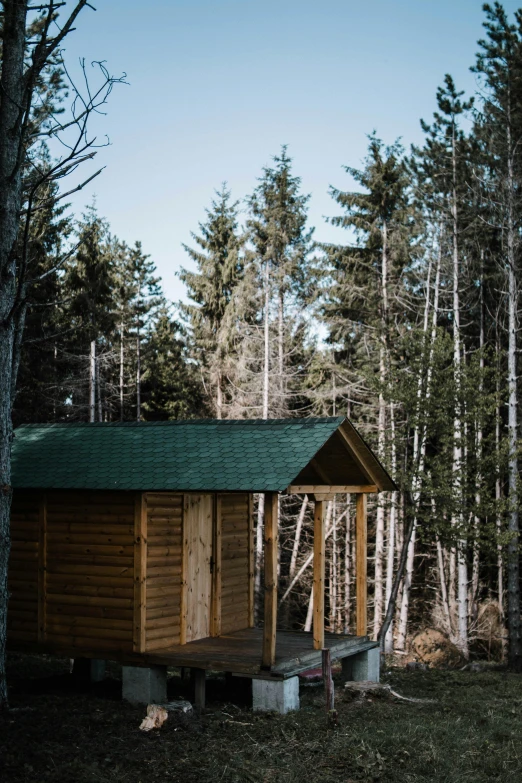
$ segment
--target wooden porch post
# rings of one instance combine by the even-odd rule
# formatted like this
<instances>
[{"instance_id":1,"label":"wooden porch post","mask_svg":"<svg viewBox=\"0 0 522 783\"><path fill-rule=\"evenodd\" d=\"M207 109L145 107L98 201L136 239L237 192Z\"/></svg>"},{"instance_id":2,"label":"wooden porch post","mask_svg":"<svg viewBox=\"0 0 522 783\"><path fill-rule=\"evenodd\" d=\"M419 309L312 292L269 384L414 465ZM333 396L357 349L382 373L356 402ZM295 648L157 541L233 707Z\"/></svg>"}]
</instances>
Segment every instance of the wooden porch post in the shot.
<instances>
[{"instance_id":1,"label":"wooden porch post","mask_svg":"<svg viewBox=\"0 0 522 783\"><path fill-rule=\"evenodd\" d=\"M367 495L364 493L357 493L356 496L356 632L357 636L367 636Z\"/></svg>"},{"instance_id":2,"label":"wooden porch post","mask_svg":"<svg viewBox=\"0 0 522 783\"><path fill-rule=\"evenodd\" d=\"M275 663L276 643L277 608L277 593L278 581L277 574L278 552L278 520L279 502L277 493L265 493L264 546L264 622L262 660L263 667L270 667Z\"/></svg>"},{"instance_id":3,"label":"wooden porch post","mask_svg":"<svg viewBox=\"0 0 522 783\"><path fill-rule=\"evenodd\" d=\"M324 646L324 592L325 570L325 529L323 500L315 500L314 515L314 562L313 585L313 643L314 649L322 649Z\"/></svg>"}]
</instances>

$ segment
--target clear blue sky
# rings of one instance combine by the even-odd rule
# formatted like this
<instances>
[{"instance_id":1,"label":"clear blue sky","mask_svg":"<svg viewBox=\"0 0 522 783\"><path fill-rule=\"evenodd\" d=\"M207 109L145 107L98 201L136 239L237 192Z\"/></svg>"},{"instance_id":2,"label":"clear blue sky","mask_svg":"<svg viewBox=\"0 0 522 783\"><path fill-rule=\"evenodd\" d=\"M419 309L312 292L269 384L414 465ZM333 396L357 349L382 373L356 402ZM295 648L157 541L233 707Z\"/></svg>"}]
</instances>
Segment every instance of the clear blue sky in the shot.
<instances>
[{"instance_id":1,"label":"clear blue sky","mask_svg":"<svg viewBox=\"0 0 522 783\"><path fill-rule=\"evenodd\" d=\"M429 120L435 107L435 93L446 72L452 73L459 87L473 92L476 78L469 72L482 32L482 3L474 0L189 0L92 0L98 11L84 10L66 45L66 60L72 67L82 55L88 60L105 60L112 74L127 73L129 85L115 88L104 116L96 122L96 133L109 135L112 146L100 151L96 164L108 167L94 183L72 199L76 214L96 194L99 211L109 220L113 233L130 243L139 240L155 260L168 296L177 301L185 292L174 271L189 263L180 243L188 243L216 189L226 179L235 197L242 200L253 188L264 164L286 143L305 192L311 193L310 220L320 241L342 240L342 230L329 227L322 216L335 214L335 205L327 193L329 183L344 188L350 183L342 165L358 166L365 154L366 134L374 129L388 144L401 136L405 145L421 141L419 117ZM505 1L506 10L513 12L522 2Z\"/></svg>"}]
</instances>

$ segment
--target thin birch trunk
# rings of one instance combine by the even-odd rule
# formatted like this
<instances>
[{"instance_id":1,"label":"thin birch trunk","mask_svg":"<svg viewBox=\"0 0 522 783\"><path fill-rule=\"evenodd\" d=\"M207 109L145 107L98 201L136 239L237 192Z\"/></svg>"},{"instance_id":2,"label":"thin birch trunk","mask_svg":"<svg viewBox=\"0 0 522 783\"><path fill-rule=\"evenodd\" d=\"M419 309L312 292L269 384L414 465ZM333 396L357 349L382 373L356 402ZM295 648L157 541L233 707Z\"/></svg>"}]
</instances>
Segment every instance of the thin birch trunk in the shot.
<instances>
[{"instance_id":1,"label":"thin birch trunk","mask_svg":"<svg viewBox=\"0 0 522 783\"><path fill-rule=\"evenodd\" d=\"M101 422L103 421L103 406L101 390L100 371L100 362L98 356L95 365L95 375L97 395L98 411L98 421Z\"/></svg>"},{"instance_id":2,"label":"thin birch trunk","mask_svg":"<svg viewBox=\"0 0 522 783\"><path fill-rule=\"evenodd\" d=\"M285 398L284 363L284 293L281 289L279 293L278 310L278 364L279 386L279 401L278 405L279 415L283 415L285 408Z\"/></svg>"},{"instance_id":3,"label":"thin birch trunk","mask_svg":"<svg viewBox=\"0 0 522 783\"><path fill-rule=\"evenodd\" d=\"M122 319L120 327L120 355L119 378L119 391L120 413L120 421L124 421L124 324Z\"/></svg>"},{"instance_id":4,"label":"thin birch trunk","mask_svg":"<svg viewBox=\"0 0 522 783\"><path fill-rule=\"evenodd\" d=\"M452 625L451 615L449 605L445 576L444 559L444 555L439 536L437 535L436 540L437 554L437 558L441 599L444 615L448 630L449 638L454 642L454 633ZM434 502L432 498L432 506L434 506ZM435 515L435 509L433 509L434 513Z\"/></svg>"},{"instance_id":5,"label":"thin birch trunk","mask_svg":"<svg viewBox=\"0 0 522 783\"><path fill-rule=\"evenodd\" d=\"M303 629L306 633L311 631L313 616L313 584L310 593L304 629Z\"/></svg>"},{"instance_id":6,"label":"thin birch trunk","mask_svg":"<svg viewBox=\"0 0 522 783\"><path fill-rule=\"evenodd\" d=\"M498 599L500 615L503 622L504 616L504 598L503 549L500 540L502 532L502 521L501 506L502 496L501 473L501 461L500 450L501 446L500 427L501 422L500 399L500 372L498 367L497 370L496 393L497 401L495 413L495 439L496 461L495 500L495 523L497 538L497 579ZM497 336L497 357L500 357L500 348Z\"/></svg>"},{"instance_id":7,"label":"thin birch trunk","mask_svg":"<svg viewBox=\"0 0 522 783\"><path fill-rule=\"evenodd\" d=\"M302 529L308 504L308 497L306 494L303 498L300 511L297 519L295 535L292 552L289 570L289 579L292 579L295 573Z\"/></svg>"},{"instance_id":8,"label":"thin birch trunk","mask_svg":"<svg viewBox=\"0 0 522 783\"><path fill-rule=\"evenodd\" d=\"M507 613L509 640L508 659L510 667L516 671L522 671L522 634L520 604L519 502L518 491L519 474L518 467L518 399L517 376L518 290L516 274L516 239L514 193L515 189L514 156L511 137L511 116L509 116L507 129L508 165L507 265L508 269L508 482L509 492L508 529L510 537L507 547Z\"/></svg>"},{"instance_id":9,"label":"thin birch trunk","mask_svg":"<svg viewBox=\"0 0 522 783\"><path fill-rule=\"evenodd\" d=\"M216 389L216 416L218 420L222 419L223 405L222 380L222 375L220 371L217 376Z\"/></svg>"},{"instance_id":10,"label":"thin birch trunk","mask_svg":"<svg viewBox=\"0 0 522 783\"><path fill-rule=\"evenodd\" d=\"M136 418L137 422L141 422L141 345L139 323L138 325L136 343Z\"/></svg>"},{"instance_id":11,"label":"thin birch trunk","mask_svg":"<svg viewBox=\"0 0 522 783\"><path fill-rule=\"evenodd\" d=\"M452 224L453 264L453 360L455 393L454 404L453 435L453 454L452 469L455 506L451 518L451 524L459 537L457 548L458 574L457 606L458 616L457 645L464 656L468 658L468 619L467 604L468 582L467 559L467 540L464 534L464 521L462 511L462 496L463 488L462 473L463 469L462 458L461 366L460 309L460 281L458 235L458 223L456 155L456 131L454 123L452 129L452 202L451 206Z\"/></svg>"},{"instance_id":12,"label":"thin birch trunk","mask_svg":"<svg viewBox=\"0 0 522 783\"><path fill-rule=\"evenodd\" d=\"M479 419L477 424L476 447L477 470L475 500L475 512L473 520L473 549L470 610L470 615L472 622L476 622L478 617L478 601L480 566L480 519L479 515L481 504L483 446L482 414L479 409ZM484 349L485 345L484 320L483 280L484 258L484 252L482 249L481 254L480 299L479 362L480 373L479 386L479 399L483 398L484 364Z\"/></svg>"},{"instance_id":13,"label":"thin birch trunk","mask_svg":"<svg viewBox=\"0 0 522 783\"><path fill-rule=\"evenodd\" d=\"M269 263L267 259L265 267L264 316L264 352L263 375L263 395L262 418L266 420L269 415L269 323L270 295L270 274ZM263 494L259 494L256 534L255 569L254 589L255 595L255 613L258 620L261 615L261 575L263 563L263 537L264 517L265 499Z\"/></svg>"},{"instance_id":14,"label":"thin birch trunk","mask_svg":"<svg viewBox=\"0 0 522 783\"><path fill-rule=\"evenodd\" d=\"M386 605L388 605L391 595L393 585L395 550L396 516L397 508L397 493L393 492L391 496L391 504L389 513L387 545L386 584ZM391 463L392 478L396 477L396 452L395 429L395 419L394 406L392 402L390 405L390 419L392 458ZM386 653L393 653L393 620L388 629L384 642L384 649Z\"/></svg>"},{"instance_id":15,"label":"thin birch trunk","mask_svg":"<svg viewBox=\"0 0 522 783\"><path fill-rule=\"evenodd\" d=\"M423 385L422 374L419 378L417 390L417 423L414 431L413 454L414 473L412 482L413 520L410 539L407 543L407 551L402 588L396 645L398 650L405 650L411 586L413 577L417 523L417 509L420 498L421 485L424 468L427 435L425 422L421 422L421 411L430 399L431 391L432 365L437 326L442 248L443 225L441 221L435 279L430 343L428 355L424 400L422 395ZM429 323L431 263L428 270L423 329L423 333L427 336Z\"/></svg>"},{"instance_id":16,"label":"thin birch trunk","mask_svg":"<svg viewBox=\"0 0 522 783\"><path fill-rule=\"evenodd\" d=\"M330 629L334 634L336 631L337 601L337 530L336 507L336 497L332 501L332 547L331 566L330 589Z\"/></svg>"},{"instance_id":17,"label":"thin birch trunk","mask_svg":"<svg viewBox=\"0 0 522 783\"><path fill-rule=\"evenodd\" d=\"M384 394L386 379L387 345L388 313L388 282L387 227L386 221L382 223L381 292L382 321L381 326L381 344L379 354L379 378L380 382L378 426L378 456L383 462L385 455L386 419L386 404ZM382 620L383 610L383 570L384 548L385 511L382 493L378 494L377 501L374 576L374 607L373 636L377 637Z\"/></svg>"},{"instance_id":18,"label":"thin birch trunk","mask_svg":"<svg viewBox=\"0 0 522 783\"><path fill-rule=\"evenodd\" d=\"M350 626L350 606L351 596L350 585L351 563L351 531L352 517L350 512L351 494L346 494L346 515L345 530L344 553L344 633L348 634Z\"/></svg>"}]
</instances>

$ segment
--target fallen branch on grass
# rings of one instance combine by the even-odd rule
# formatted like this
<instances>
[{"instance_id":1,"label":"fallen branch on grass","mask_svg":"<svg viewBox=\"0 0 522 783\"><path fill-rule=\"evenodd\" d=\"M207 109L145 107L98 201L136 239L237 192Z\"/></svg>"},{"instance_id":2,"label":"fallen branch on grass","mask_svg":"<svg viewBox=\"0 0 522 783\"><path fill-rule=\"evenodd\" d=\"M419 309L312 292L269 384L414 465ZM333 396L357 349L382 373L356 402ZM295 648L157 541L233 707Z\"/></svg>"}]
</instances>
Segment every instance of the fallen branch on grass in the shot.
<instances>
[{"instance_id":1,"label":"fallen branch on grass","mask_svg":"<svg viewBox=\"0 0 522 783\"><path fill-rule=\"evenodd\" d=\"M345 690L363 697L367 694L374 695L389 695L402 700L414 703L422 703L426 704L430 703L434 703L434 701L429 699L421 699L403 696L392 690L391 686L371 681L364 681L354 682L350 681L345 683Z\"/></svg>"}]
</instances>

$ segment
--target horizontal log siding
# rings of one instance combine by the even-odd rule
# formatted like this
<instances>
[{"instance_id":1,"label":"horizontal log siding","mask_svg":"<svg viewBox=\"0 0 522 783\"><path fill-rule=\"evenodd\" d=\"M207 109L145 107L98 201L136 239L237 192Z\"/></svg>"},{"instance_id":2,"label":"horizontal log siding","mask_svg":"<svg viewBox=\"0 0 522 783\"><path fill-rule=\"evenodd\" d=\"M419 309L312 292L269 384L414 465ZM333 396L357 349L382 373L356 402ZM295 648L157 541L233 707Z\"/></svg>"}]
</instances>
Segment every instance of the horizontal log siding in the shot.
<instances>
[{"instance_id":1,"label":"horizontal log siding","mask_svg":"<svg viewBox=\"0 0 522 783\"><path fill-rule=\"evenodd\" d=\"M134 493L90 491L48 491L47 496L46 626L46 641L56 647L68 650L133 651L133 607Z\"/></svg>"},{"instance_id":2,"label":"horizontal log siding","mask_svg":"<svg viewBox=\"0 0 522 783\"><path fill-rule=\"evenodd\" d=\"M11 526L12 544L8 575L8 587L10 594L7 623L9 643L24 642L36 642L38 638L38 593L39 571L39 512L40 492L17 489L13 495L11 514Z\"/></svg>"},{"instance_id":3,"label":"horizontal log siding","mask_svg":"<svg viewBox=\"0 0 522 783\"><path fill-rule=\"evenodd\" d=\"M162 493L147 493L147 553L146 576L146 618L145 647L146 651L160 650L179 643L180 639L180 627L182 533L183 495L164 492Z\"/></svg>"},{"instance_id":4,"label":"horizontal log siding","mask_svg":"<svg viewBox=\"0 0 522 783\"><path fill-rule=\"evenodd\" d=\"M249 544L250 540L249 529L250 520L249 507L249 499L247 494L222 494L221 499L222 531L221 566L221 633L225 634L247 628L249 624Z\"/></svg>"}]
</instances>

